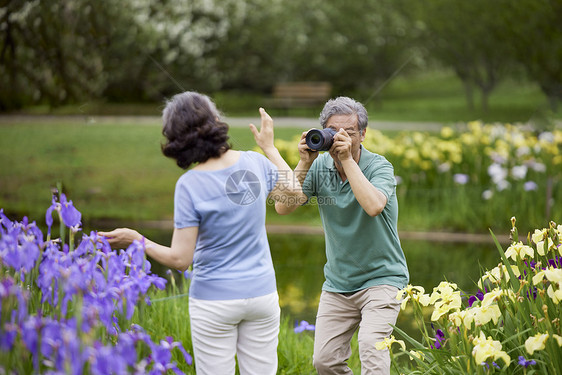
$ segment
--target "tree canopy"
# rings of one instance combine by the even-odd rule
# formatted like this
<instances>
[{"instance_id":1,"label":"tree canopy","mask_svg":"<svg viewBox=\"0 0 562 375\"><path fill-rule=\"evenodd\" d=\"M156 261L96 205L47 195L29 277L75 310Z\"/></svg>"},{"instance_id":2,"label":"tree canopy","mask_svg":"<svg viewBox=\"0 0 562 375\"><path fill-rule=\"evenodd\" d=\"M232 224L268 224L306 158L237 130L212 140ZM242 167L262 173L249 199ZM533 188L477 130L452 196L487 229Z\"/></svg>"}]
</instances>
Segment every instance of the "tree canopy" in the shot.
<instances>
[{"instance_id":1,"label":"tree canopy","mask_svg":"<svg viewBox=\"0 0 562 375\"><path fill-rule=\"evenodd\" d=\"M403 0L370 0L359 2L343 2L335 0L173 0L13 0L0 3L0 85L4 88L0 93L0 111L41 103L55 106L87 99L103 98L109 101L142 101L159 100L179 90L213 91L236 89L267 93L276 82L301 80L328 81L340 92L373 92L407 62L407 69L413 70L436 64L453 70L464 84L469 105L474 106L474 90L481 92L483 110L487 105L487 97L502 79L524 75L538 84L554 106L562 99L562 0L485 1L437 0L414 2Z\"/></svg>"}]
</instances>

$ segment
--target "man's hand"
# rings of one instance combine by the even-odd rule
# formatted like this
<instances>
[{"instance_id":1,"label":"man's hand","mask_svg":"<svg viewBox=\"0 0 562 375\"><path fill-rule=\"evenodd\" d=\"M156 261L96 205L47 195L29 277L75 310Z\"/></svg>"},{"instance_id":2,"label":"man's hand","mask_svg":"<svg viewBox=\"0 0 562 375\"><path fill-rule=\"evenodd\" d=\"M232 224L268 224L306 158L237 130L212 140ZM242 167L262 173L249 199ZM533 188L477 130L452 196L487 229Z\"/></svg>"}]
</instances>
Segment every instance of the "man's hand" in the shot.
<instances>
[{"instance_id":1,"label":"man's hand","mask_svg":"<svg viewBox=\"0 0 562 375\"><path fill-rule=\"evenodd\" d=\"M318 151L314 151L309 149L308 145L306 143L306 136L308 132L303 132L301 136L301 138L298 145L298 149L300 157L300 161L305 164L309 166L313 163L314 160L318 157L319 153Z\"/></svg>"},{"instance_id":2,"label":"man's hand","mask_svg":"<svg viewBox=\"0 0 562 375\"><path fill-rule=\"evenodd\" d=\"M330 152L333 156L336 155L339 161L343 161L348 159L352 159L353 156L351 151L352 149L352 139L345 130L340 128L338 132L334 136L334 141Z\"/></svg>"}]
</instances>

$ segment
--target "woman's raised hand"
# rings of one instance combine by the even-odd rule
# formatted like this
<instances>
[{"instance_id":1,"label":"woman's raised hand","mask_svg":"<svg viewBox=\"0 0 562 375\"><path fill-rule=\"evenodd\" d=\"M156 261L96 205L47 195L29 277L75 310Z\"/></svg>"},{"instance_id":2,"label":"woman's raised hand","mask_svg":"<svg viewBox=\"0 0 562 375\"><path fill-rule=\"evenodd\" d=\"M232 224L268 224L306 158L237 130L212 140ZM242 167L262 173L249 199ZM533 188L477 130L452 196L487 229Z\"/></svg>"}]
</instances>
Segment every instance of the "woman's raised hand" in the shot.
<instances>
[{"instance_id":1,"label":"woman's raised hand","mask_svg":"<svg viewBox=\"0 0 562 375\"><path fill-rule=\"evenodd\" d=\"M254 124L249 124L250 129L258 146L265 152L269 149L274 148L274 137L273 120L267 112L262 108L259 109L261 117L261 125L259 131Z\"/></svg>"}]
</instances>

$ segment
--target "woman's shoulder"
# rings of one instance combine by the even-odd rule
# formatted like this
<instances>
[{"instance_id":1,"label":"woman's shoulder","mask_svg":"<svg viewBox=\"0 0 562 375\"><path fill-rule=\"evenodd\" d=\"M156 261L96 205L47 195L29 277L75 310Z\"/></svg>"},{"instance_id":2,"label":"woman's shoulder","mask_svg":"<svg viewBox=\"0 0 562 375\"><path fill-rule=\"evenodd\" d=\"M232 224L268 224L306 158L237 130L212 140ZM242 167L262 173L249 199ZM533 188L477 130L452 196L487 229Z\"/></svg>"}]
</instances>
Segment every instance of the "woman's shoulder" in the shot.
<instances>
[{"instance_id":1,"label":"woman's shoulder","mask_svg":"<svg viewBox=\"0 0 562 375\"><path fill-rule=\"evenodd\" d=\"M256 151L250 150L246 150L248 151L240 151L241 155L244 155L249 158L256 159L261 159L266 158L264 155Z\"/></svg>"},{"instance_id":2,"label":"woman's shoulder","mask_svg":"<svg viewBox=\"0 0 562 375\"><path fill-rule=\"evenodd\" d=\"M251 163L256 163L260 165L262 165L268 163L269 159L264 155L258 152L251 150L247 150L249 151L241 151L241 158L243 158Z\"/></svg>"},{"instance_id":3,"label":"woman's shoulder","mask_svg":"<svg viewBox=\"0 0 562 375\"><path fill-rule=\"evenodd\" d=\"M193 178L194 174L192 170L191 169L186 171L178 177L176 184L176 186L187 183L188 182Z\"/></svg>"}]
</instances>

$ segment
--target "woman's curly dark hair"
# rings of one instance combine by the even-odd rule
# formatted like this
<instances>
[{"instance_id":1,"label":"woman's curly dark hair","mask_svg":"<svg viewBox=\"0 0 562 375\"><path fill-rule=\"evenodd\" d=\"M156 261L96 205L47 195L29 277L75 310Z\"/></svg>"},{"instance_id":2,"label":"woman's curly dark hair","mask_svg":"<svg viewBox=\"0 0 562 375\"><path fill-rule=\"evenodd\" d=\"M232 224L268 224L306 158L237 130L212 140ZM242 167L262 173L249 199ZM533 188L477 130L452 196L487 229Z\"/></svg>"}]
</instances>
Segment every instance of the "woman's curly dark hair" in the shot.
<instances>
[{"instance_id":1,"label":"woman's curly dark hair","mask_svg":"<svg viewBox=\"0 0 562 375\"><path fill-rule=\"evenodd\" d=\"M211 158L218 157L231 148L228 142L228 125L221 120L221 115L213 102L208 96L195 92L188 91L174 96L167 103L163 111L163 134L166 138L166 142L162 146L162 151L165 156L175 159L178 166L187 170L191 164L204 162Z\"/></svg>"}]
</instances>

